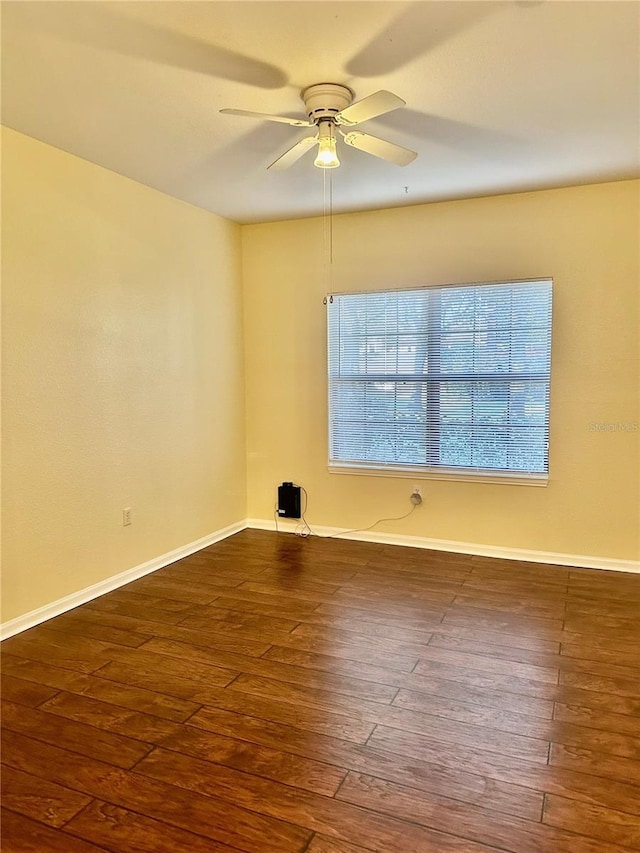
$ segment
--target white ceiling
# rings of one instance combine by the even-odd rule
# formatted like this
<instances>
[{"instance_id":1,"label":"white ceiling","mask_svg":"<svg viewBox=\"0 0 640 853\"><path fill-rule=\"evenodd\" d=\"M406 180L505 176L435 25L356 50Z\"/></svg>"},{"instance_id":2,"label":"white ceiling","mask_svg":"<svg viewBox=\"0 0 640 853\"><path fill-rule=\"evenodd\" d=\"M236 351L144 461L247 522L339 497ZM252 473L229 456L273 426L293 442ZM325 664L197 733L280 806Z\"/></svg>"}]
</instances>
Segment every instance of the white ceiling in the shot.
<instances>
[{"instance_id":1,"label":"white ceiling","mask_svg":"<svg viewBox=\"0 0 640 853\"><path fill-rule=\"evenodd\" d=\"M636 177L640 172L639 113L639 5L635 0L594 2L541 0L382 2L285 1L179 2L25 2L2 2L2 117L5 125L169 194L242 223L315 215L323 210L323 173L308 153L287 172L267 172L265 167L309 130L219 114L220 108L231 107L295 116L302 113L300 89L317 82L345 83L361 98L380 89L389 89L407 101L407 106L357 128L419 151L417 160L401 168L341 145L342 166L332 172L334 211L359 210Z\"/></svg>"}]
</instances>

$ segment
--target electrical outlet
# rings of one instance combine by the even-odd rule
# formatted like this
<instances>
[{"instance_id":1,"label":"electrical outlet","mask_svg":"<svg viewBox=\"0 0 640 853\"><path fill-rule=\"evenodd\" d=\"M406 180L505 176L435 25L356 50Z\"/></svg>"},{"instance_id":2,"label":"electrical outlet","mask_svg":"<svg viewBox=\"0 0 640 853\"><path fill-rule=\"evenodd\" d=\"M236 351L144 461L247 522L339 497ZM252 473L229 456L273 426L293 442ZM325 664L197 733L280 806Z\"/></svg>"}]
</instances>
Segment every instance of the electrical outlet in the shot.
<instances>
[{"instance_id":1,"label":"electrical outlet","mask_svg":"<svg viewBox=\"0 0 640 853\"><path fill-rule=\"evenodd\" d=\"M123 508L122 513L122 522L123 526L128 526L132 524L132 512L131 507L126 507L128 508Z\"/></svg>"},{"instance_id":2,"label":"electrical outlet","mask_svg":"<svg viewBox=\"0 0 640 853\"><path fill-rule=\"evenodd\" d=\"M419 495L422 499L422 489L419 485L414 485L412 493L414 495Z\"/></svg>"},{"instance_id":3,"label":"electrical outlet","mask_svg":"<svg viewBox=\"0 0 640 853\"><path fill-rule=\"evenodd\" d=\"M414 486L413 490L410 496L410 500L413 505L417 507L422 504L422 489L418 486Z\"/></svg>"}]
</instances>

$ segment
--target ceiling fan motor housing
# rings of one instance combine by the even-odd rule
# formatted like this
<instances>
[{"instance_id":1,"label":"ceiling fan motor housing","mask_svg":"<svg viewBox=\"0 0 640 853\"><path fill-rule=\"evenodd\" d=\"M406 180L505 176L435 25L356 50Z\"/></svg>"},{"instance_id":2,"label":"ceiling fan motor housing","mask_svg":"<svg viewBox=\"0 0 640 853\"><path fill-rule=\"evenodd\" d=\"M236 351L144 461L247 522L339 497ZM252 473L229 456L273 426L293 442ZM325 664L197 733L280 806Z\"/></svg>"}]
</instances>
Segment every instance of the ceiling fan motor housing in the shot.
<instances>
[{"instance_id":1,"label":"ceiling fan motor housing","mask_svg":"<svg viewBox=\"0 0 640 853\"><path fill-rule=\"evenodd\" d=\"M350 105L354 97L353 91L347 87L339 84L323 83L310 86L301 92L301 97L305 104L309 120L316 123L323 119L333 119L335 115Z\"/></svg>"}]
</instances>

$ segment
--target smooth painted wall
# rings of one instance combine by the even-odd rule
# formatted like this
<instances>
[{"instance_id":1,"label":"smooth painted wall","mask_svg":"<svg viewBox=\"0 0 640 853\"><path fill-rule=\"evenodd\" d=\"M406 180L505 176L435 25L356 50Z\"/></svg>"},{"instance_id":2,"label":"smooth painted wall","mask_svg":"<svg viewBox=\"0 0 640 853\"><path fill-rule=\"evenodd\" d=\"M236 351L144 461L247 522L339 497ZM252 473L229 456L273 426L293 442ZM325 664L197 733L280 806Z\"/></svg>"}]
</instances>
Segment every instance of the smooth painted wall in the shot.
<instances>
[{"instance_id":1,"label":"smooth painted wall","mask_svg":"<svg viewBox=\"0 0 640 853\"><path fill-rule=\"evenodd\" d=\"M638 272L639 182L631 181L335 216L333 226L333 262L330 275L325 271L321 218L243 227L243 263L247 386L248 516L272 520L278 483L290 479L304 486L309 498L307 520L313 525L347 528L364 528L380 518L398 516L410 509L409 495L415 481L423 487L424 503L409 519L377 526L376 531L492 546L625 560L638 560L639 530L638 402ZM549 485L545 487L334 474L327 471L327 413L325 292L411 287L436 284L550 277L554 278L554 296Z\"/></svg>"},{"instance_id":2,"label":"smooth painted wall","mask_svg":"<svg viewBox=\"0 0 640 853\"><path fill-rule=\"evenodd\" d=\"M239 226L15 132L3 129L3 573L3 620L9 620L246 518L245 424L240 234ZM133 525L122 526L122 509L131 506Z\"/></svg>"}]
</instances>

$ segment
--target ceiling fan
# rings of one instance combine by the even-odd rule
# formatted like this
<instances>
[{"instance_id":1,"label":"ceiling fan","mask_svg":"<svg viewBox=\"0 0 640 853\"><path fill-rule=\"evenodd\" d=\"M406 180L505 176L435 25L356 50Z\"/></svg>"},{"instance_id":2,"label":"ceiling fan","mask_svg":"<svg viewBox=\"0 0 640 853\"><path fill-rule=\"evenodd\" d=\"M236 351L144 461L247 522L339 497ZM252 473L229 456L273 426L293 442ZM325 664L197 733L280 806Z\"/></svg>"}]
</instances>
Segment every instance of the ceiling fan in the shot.
<instances>
[{"instance_id":1,"label":"ceiling fan","mask_svg":"<svg viewBox=\"0 0 640 853\"><path fill-rule=\"evenodd\" d=\"M309 120L291 118L238 109L221 109L221 113L237 115L289 124L298 127L317 127L317 135L304 137L269 165L269 169L283 170L289 167L311 148L319 146L314 164L321 168L333 168L340 165L337 153L337 132L343 138L346 144L372 155L401 166L407 165L417 157L416 152L385 140L350 128L363 122L389 112L405 105L405 101L389 91L382 90L353 103L354 92L346 86L333 83L321 83L306 87L301 94Z\"/></svg>"}]
</instances>

